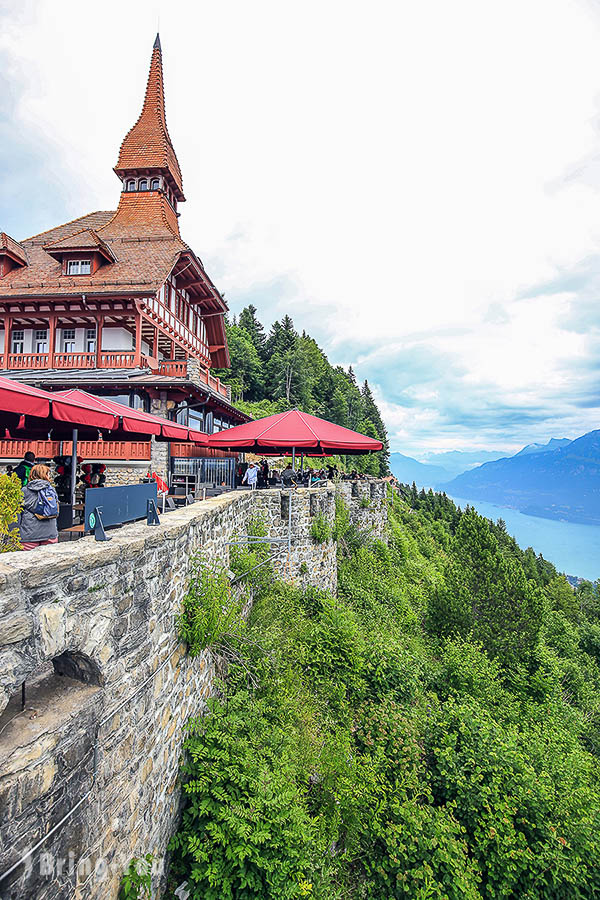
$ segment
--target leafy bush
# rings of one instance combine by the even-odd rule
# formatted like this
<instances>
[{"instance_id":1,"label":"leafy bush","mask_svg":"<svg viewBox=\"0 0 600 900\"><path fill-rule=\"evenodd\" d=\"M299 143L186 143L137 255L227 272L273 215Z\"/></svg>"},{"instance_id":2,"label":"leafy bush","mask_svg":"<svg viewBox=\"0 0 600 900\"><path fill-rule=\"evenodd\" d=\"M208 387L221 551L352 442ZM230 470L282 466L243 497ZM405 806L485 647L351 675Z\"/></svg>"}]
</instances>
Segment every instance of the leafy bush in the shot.
<instances>
[{"instance_id":1,"label":"leafy bush","mask_svg":"<svg viewBox=\"0 0 600 900\"><path fill-rule=\"evenodd\" d=\"M311 523L310 532L311 537L315 543L321 544L327 542L331 537L331 530L328 522L322 512L318 512L313 519Z\"/></svg>"},{"instance_id":2,"label":"leafy bush","mask_svg":"<svg viewBox=\"0 0 600 900\"><path fill-rule=\"evenodd\" d=\"M9 475L0 475L0 552L8 552L22 549L19 530L15 525L23 505L23 495L21 483L17 475L13 474Z\"/></svg>"},{"instance_id":3,"label":"leafy bush","mask_svg":"<svg viewBox=\"0 0 600 900\"><path fill-rule=\"evenodd\" d=\"M193 900L220 900L224 898L256 898L290 900L308 895L306 878L314 835L313 824L302 803L300 786L296 783L295 748L292 735L274 719L266 703L240 691L226 702L210 701L210 715L190 724L185 745L189 760L183 765L184 793L189 799L180 829L171 842L176 859L174 870L187 878Z\"/></svg>"},{"instance_id":4,"label":"leafy bush","mask_svg":"<svg viewBox=\"0 0 600 900\"><path fill-rule=\"evenodd\" d=\"M236 599L232 594L228 573L223 565L215 563L209 564L199 554L192 559L190 577L181 612L177 618L179 638L187 643L188 651L191 656L196 656L208 647L218 647L240 633L243 626L241 614L244 604L243 595Z\"/></svg>"},{"instance_id":5,"label":"leafy bush","mask_svg":"<svg viewBox=\"0 0 600 900\"><path fill-rule=\"evenodd\" d=\"M271 545L266 542L245 545L241 544L232 544L230 551L230 566L239 581L246 585L254 597L269 588L273 581L273 567L270 559L272 551ZM268 530L262 518L256 515L248 523L246 532L248 537L256 537L260 538L268 536Z\"/></svg>"},{"instance_id":6,"label":"leafy bush","mask_svg":"<svg viewBox=\"0 0 600 900\"><path fill-rule=\"evenodd\" d=\"M153 854L146 854L143 858L132 858L126 871L122 877L120 885L119 900L143 900L143 898L151 898L151 878L153 858Z\"/></svg>"}]
</instances>

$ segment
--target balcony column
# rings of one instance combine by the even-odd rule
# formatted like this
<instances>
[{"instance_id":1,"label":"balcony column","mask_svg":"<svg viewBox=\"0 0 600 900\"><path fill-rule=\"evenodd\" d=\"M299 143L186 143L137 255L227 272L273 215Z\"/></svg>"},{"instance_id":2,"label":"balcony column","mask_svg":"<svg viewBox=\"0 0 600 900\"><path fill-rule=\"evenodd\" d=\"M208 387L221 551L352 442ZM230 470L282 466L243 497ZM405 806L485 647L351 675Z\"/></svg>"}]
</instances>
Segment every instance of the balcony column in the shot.
<instances>
[{"instance_id":1,"label":"balcony column","mask_svg":"<svg viewBox=\"0 0 600 900\"><path fill-rule=\"evenodd\" d=\"M9 358L11 341L12 329L12 317L8 315L5 319L5 337L4 360L4 368L9 370Z\"/></svg>"},{"instance_id":2,"label":"balcony column","mask_svg":"<svg viewBox=\"0 0 600 900\"><path fill-rule=\"evenodd\" d=\"M158 353L159 351L158 346L159 332L158 327L155 327L154 331L152 351L152 355L154 359L158 360Z\"/></svg>"},{"instance_id":3,"label":"balcony column","mask_svg":"<svg viewBox=\"0 0 600 900\"><path fill-rule=\"evenodd\" d=\"M102 339L104 319L103 315L99 315L96 320L96 368L101 368L102 352Z\"/></svg>"},{"instance_id":4,"label":"balcony column","mask_svg":"<svg viewBox=\"0 0 600 900\"><path fill-rule=\"evenodd\" d=\"M135 347L134 366L140 367L141 363L141 314L138 312L136 312L135 325Z\"/></svg>"},{"instance_id":5,"label":"balcony column","mask_svg":"<svg viewBox=\"0 0 600 900\"><path fill-rule=\"evenodd\" d=\"M48 358L48 368L54 368L56 344L56 319L54 315L49 317Z\"/></svg>"}]
</instances>

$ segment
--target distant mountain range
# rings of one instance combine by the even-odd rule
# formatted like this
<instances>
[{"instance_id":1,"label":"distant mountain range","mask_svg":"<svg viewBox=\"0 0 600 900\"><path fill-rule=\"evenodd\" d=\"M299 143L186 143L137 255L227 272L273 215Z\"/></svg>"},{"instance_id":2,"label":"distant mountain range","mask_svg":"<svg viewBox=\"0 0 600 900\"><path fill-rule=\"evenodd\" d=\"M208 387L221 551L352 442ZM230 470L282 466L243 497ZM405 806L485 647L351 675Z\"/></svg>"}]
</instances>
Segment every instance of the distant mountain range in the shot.
<instances>
[{"instance_id":1,"label":"distant mountain range","mask_svg":"<svg viewBox=\"0 0 600 900\"><path fill-rule=\"evenodd\" d=\"M571 440L566 438L562 439L558 439L552 438L545 444L534 443L526 445L514 456L521 456L525 455L550 452L572 443Z\"/></svg>"},{"instance_id":2,"label":"distant mountain range","mask_svg":"<svg viewBox=\"0 0 600 900\"><path fill-rule=\"evenodd\" d=\"M428 487L433 487L437 484L448 480L451 476L447 469L440 466L432 465L419 462L413 458L404 455L398 452L392 452L390 456L390 468L393 474L403 483L412 484L413 481L420 486Z\"/></svg>"},{"instance_id":3,"label":"distant mountain range","mask_svg":"<svg viewBox=\"0 0 600 900\"><path fill-rule=\"evenodd\" d=\"M401 482L410 484L414 481L420 487L433 487L446 482L469 469L480 465L484 462L498 459L507 455L504 451L450 451L432 454L424 463L398 452L393 452L390 457L390 468L393 473Z\"/></svg>"},{"instance_id":4,"label":"distant mountain range","mask_svg":"<svg viewBox=\"0 0 600 900\"><path fill-rule=\"evenodd\" d=\"M453 478L469 469L479 466L486 462L502 458L507 456L506 451L487 451L483 450L473 451L461 451L455 450L430 454L424 461L429 465L440 466L449 473L449 478Z\"/></svg>"},{"instance_id":5,"label":"distant mountain range","mask_svg":"<svg viewBox=\"0 0 600 900\"><path fill-rule=\"evenodd\" d=\"M600 524L600 430L595 430L572 441L567 439L553 439L545 445L529 444L514 456L488 462L462 474L445 484L435 483L452 496L476 500L483 500L517 509L527 514L588 524Z\"/></svg>"}]
</instances>

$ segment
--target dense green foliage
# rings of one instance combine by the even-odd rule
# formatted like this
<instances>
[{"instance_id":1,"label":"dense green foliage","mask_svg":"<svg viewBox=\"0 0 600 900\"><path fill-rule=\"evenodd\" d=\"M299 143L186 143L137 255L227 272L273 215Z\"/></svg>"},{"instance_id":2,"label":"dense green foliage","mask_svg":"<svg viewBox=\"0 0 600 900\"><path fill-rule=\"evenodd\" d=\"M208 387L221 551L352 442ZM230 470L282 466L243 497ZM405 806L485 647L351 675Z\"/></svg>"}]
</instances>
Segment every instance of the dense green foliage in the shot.
<instances>
[{"instance_id":1,"label":"dense green foliage","mask_svg":"<svg viewBox=\"0 0 600 900\"><path fill-rule=\"evenodd\" d=\"M232 369L215 372L231 386L233 398L238 406L257 418L285 411L294 407L381 440L385 445L382 453L349 458L348 466L360 472L376 475L387 475L389 470L389 450L386 428L367 381L360 388L351 367L346 371L341 366L333 367L315 341L304 332L300 336L289 315L273 323L270 333L266 335L263 326L256 317L256 308L250 305L241 312L237 320L226 323Z\"/></svg>"},{"instance_id":2,"label":"dense green foliage","mask_svg":"<svg viewBox=\"0 0 600 900\"><path fill-rule=\"evenodd\" d=\"M196 656L209 646L219 648L223 642L231 639L244 626L240 615L244 600L242 596L237 597L232 594L228 573L224 566L215 561L210 563L198 554L192 559L190 576L186 592L183 598L182 609L177 618L179 638L186 643L190 656Z\"/></svg>"},{"instance_id":3,"label":"dense green foliage","mask_svg":"<svg viewBox=\"0 0 600 900\"><path fill-rule=\"evenodd\" d=\"M17 475L13 473L9 475L0 475L0 552L8 552L21 549L20 532L16 525L23 503L23 493L21 483Z\"/></svg>"},{"instance_id":4,"label":"dense green foliage","mask_svg":"<svg viewBox=\"0 0 600 900\"><path fill-rule=\"evenodd\" d=\"M119 900L148 900L151 896L151 882L153 858L153 854L147 854L143 857L139 858L133 858L130 862L128 867L121 879L119 895Z\"/></svg>"},{"instance_id":5,"label":"dense green foliage","mask_svg":"<svg viewBox=\"0 0 600 900\"><path fill-rule=\"evenodd\" d=\"M600 895L600 769L598 765L600 710L600 599L598 587L585 582L574 593L551 564L529 551L521 551L500 522L493 524L470 510L461 511L444 495L409 490L391 501L388 544L372 541L352 528L342 503L338 502L334 530L339 552L339 597L266 579L255 601L240 662L232 665L221 696L211 702L211 714L190 724L183 772L186 801L181 828L173 840L173 884L186 879L193 900L263 900L300 897L386 900L390 898L586 898Z\"/></svg>"},{"instance_id":6,"label":"dense green foliage","mask_svg":"<svg viewBox=\"0 0 600 900\"><path fill-rule=\"evenodd\" d=\"M318 512L314 517L311 523L310 534L315 543L323 543L329 540L331 536L331 530L328 522L322 512Z\"/></svg>"}]
</instances>

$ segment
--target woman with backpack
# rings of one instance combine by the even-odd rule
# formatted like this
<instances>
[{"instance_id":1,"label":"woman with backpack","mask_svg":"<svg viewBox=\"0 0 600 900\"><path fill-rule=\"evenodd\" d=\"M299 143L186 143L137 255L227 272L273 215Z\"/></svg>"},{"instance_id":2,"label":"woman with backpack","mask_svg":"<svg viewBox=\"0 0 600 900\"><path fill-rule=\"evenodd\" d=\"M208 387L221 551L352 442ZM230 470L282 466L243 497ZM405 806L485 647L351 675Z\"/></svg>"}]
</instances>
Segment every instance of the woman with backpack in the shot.
<instances>
[{"instance_id":1,"label":"woman with backpack","mask_svg":"<svg viewBox=\"0 0 600 900\"><path fill-rule=\"evenodd\" d=\"M50 481L50 470L48 466L41 464L36 464L31 470L28 483L23 490L23 510L20 517L19 527L22 546L24 550L31 550L42 545L58 543L57 521L59 508L58 496L54 487Z\"/></svg>"}]
</instances>

